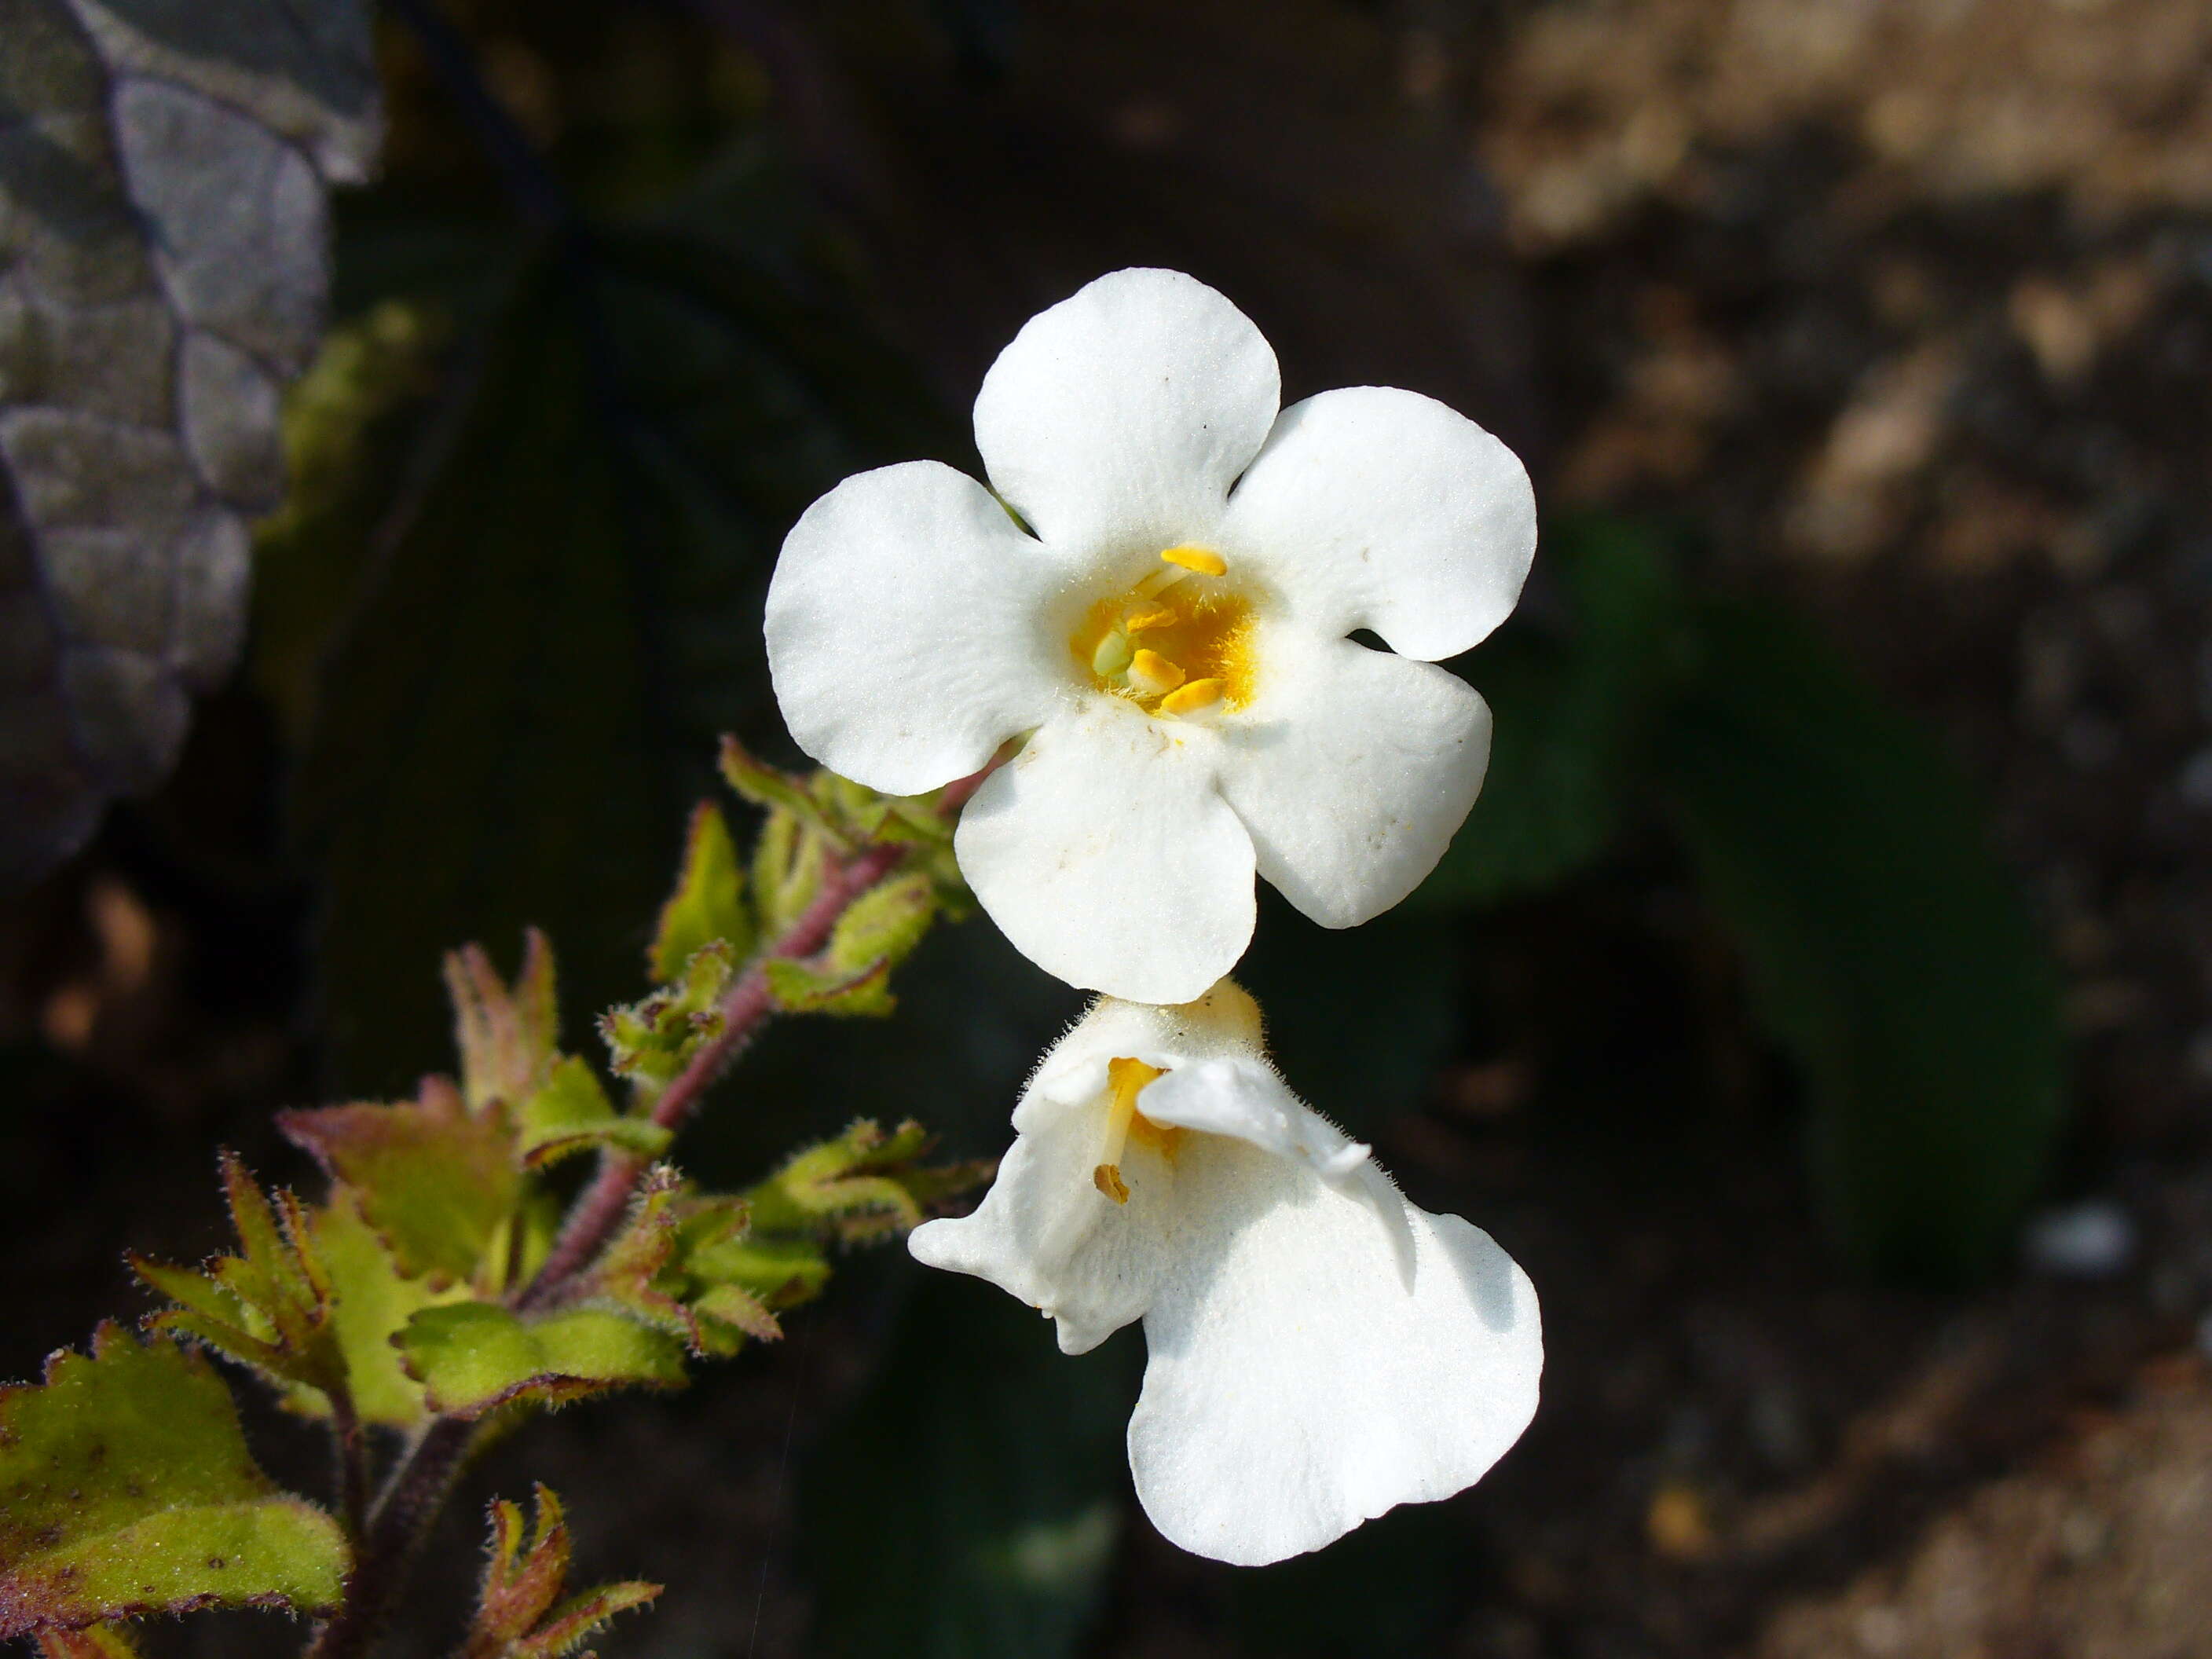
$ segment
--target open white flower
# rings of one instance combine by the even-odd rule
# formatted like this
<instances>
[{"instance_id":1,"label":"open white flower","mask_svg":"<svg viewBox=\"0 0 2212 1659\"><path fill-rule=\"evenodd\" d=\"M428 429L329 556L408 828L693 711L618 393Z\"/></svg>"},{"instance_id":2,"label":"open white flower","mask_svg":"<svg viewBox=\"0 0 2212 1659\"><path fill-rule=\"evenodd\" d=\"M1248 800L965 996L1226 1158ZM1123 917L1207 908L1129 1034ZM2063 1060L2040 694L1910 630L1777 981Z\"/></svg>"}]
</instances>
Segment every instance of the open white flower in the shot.
<instances>
[{"instance_id":1,"label":"open white flower","mask_svg":"<svg viewBox=\"0 0 2212 1659\"><path fill-rule=\"evenodd\" d=\"M808 509L787 538L767 602L767 641L775 693L800 747L833 770L890 793L916 793L981 769L1009 738L1028 740L965 808L955 850L984 908L1030 959L1069 982L1137 1000L1187 1002L1231 968L1250 939L1255 870L1317 922L1348 927L1397 903L1432 869L1475 799L1488 758L1490 716L1480 697L1433 661L1471 648L1510 612L1535 544L1533 496L1523 469L1498 441L1438 402L1407 391L1361 386L1322 393L1280 411L1276 358L1252 322L1215 290L1171 270L1130 270L1105 276L1030 321L988 372L975 409L975 439L997 495L953 468L917 461L851 477ZM1363 628L1392 647L1374 652L1346 637Z\"/></svg>"},{"instance_id":2,"label":"open white flower","mask_svg":"<svg viewBox=\"0 0 2212 1659\"><path fill-rule=\"evenodd\" d=\"M1535 1407L1542 1348L1535 1296L1525 1275L1488 1236L1460 1218L1413 1207L1358 1146L1294 1097L1265 1060L1253 1000L1228 980L1194 1005L1167 1008L1103 1000L1047 1054L1012 1116L1018 1136L982 1205L969 1218L928 1222L910 1234L910 1250L924 1264L983 1276L1056 1320L1062 1350L1079 1354L1141 1317L1149 1360L1127 1438L1136 1492L1158 1530L1186 1550L1237 1565L1262 1565L1319 1547L1399 1504L1445 1498L1477 1480L1520 1436Z\"/></svg>"}]
</instances>

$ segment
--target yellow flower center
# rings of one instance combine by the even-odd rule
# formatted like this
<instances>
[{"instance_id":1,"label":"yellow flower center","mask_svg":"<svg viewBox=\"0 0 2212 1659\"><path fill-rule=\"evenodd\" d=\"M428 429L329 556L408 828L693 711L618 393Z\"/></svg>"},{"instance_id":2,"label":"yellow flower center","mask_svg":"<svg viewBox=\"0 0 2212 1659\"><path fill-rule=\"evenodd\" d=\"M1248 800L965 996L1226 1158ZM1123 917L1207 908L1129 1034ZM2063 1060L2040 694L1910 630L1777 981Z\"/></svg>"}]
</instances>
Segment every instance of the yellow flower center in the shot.
<instances>
[{"instance_id":1,"label":"yellow flower center","mask_svg":"<svg viewBox=\"0 0 2212 1659\"><path fill-rule=\"evenodd\" d=\"M1178 718L1216 708L1237 709L1250 699L1254 676L1250 602L1226 584L1227 563L1218 553L1184 544L1161 551L1161 568L1125 592L1095 601L1068 641L1076 661L1098 689L1127 698L1148 713Z\"/></svg>"},{"instance_id":2,"label":"yellow flower center","mask_svg":"<svg viewBox=\"0 0 2212 1659\"><path fill-rule=\"evenodd\" d=\"M1164 1074L1163 1070L1132 1057L1119 1057L1109 1060L1109 1096L1106 1130L1101 1160L1093 1170L1094 1186L1119 1206L1128 1202L1129 1189L1119 1169L1127 1142L1133 1139L1172 1160L1184 1132L1176 1127L1156 1124L1136 1109L1136 1101L1144 1088Z\"/></svg>"}]
</instances>

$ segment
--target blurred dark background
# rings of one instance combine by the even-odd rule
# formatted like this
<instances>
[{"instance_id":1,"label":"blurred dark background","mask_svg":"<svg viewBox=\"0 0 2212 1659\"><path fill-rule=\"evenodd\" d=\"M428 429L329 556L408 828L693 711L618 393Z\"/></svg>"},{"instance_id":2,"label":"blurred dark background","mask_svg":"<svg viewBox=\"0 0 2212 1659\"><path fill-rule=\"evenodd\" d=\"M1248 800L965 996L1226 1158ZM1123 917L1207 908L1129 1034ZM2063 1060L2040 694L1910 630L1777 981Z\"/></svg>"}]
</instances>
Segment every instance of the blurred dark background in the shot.
<instances>
[{"instance_id":1,"label":"blurred dark background","mask_svg":"<svg viewBox=\"0 0 2212 1659\"><path fill-rule=\"evenodd\" d=\"M570 1500L586 1576L652 1575L669 1594L599 1644L616 1656L1686 1656L2212 1655L2212 6L2193 0L394 0L378 25L388 126L377 181L337 196L332 332L287 410L291 494L259 530L246 663L201 702L176 772L0 915L0 1188L9 1261L0 1376L141 1304L121 1251L190 1257L217 1243L214 1147L236 1146L270 1178L310 1178L268 1121L280 1105L391 1093L447 1060L436 955L475 937L511 965L526 921L556 939L573 1042L595 1009L640 989L638 958L721 729L789 757L764 684L759 597L790 520L846 471L926 453L974 467L964 412L984 368L1024 319L1107 269L1167 264L1221 287L1267 332L1291 398L1340 384L1399 384L1442 397L1505 436L1536 475L1547 540L1522 614L1461 666L1499 711L1493 780L1438 876L1389 919L1329 935L1269 902L1249 969L1294 1085L1376 1147L1416 1200L1489 1228L1535 1279L1551 1338L1545 1404L1527 1440L1474 1492L1377 1522L1316 1558L1242 1573L1174 1552L1134 1510L1119 1447L1142 1339L1063 1360L1032 1315L980 1283L926 1279L899 1251L854 1260L824 1304L675 1401L613 1399L539 1423L471 1477L393 1654L441 1652L474 1568L482 1501L543 1477ZM929 940L884 1025L779 1029L686 1142L686 1167L722 1182L857 1113L921 1116L960 1154L997 1152L1018 1079L1075 1003L975 921ZM270 1634L243 1617L177 1633L175 1652L251 1652Z\"/></svg>"}]
</instances>

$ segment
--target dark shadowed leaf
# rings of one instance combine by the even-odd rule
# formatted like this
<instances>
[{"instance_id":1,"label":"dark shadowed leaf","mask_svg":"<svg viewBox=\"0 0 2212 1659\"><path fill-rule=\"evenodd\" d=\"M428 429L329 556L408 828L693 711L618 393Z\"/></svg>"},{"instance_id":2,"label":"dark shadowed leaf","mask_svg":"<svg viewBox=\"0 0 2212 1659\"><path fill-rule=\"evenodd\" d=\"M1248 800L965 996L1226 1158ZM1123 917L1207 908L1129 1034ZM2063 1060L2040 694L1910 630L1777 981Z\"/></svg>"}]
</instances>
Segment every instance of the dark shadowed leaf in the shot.
<instances>
[{"instance_id":1,"label":"dark shadowed leaf","mask_svg":"<svg viewBox=\"0 0 2212 1659\"><path fill-rule=\"evenodd\" d=\"M684 846L685 815L708 779L720 730L764 725L769 709L758 608L780 537L807 502L851 470L924 451L918 394L896 365L727 254L702 242L656 231L624 233L528 262L476 358L464 405L426 434L420 484L325 674L298 799L303 832L327 876L324 960L343 1068L380 1088L434 1060L435 989L419 969L459 937L504 938L536 921L562 940L567 1009L585 1017L631 994L669 864Z\"/></svg>"},{"instance_id":2,"label":"dark shadowed leaf","mask_svg":"<svg viewBox=\"0 0 2212 1659\"><path fill-rule=\"evenodd\" d=\"M1054 1659L1074 1652L1094 1613L1119 1532L1127 1486L1122 1443L1142 1343L1132 1332L1079 1358L1060 1354L1049 1322L988 1284L908 1268L920 1276L873 1382L805 1473L800 1493L801 1540L817 1594L817 1653L831 1659L898 1653L914 1659Z\"/></svg>"},{"instance_id":3,"label":"dark shadowed leaf","mask_svg":"<svg viewBox=\"0 0 2212 1659\"><path fill-rule=\"evenodd\" d=\"M320 335L327 284L327 187L366 174L379 131L367 7L359 0L0 0L0 884L21 878L64 855L89 833L107 800L148 789L170 769L189 720L189 696L228 671L243 628L250 560L245 517L272 507L283 489L277 407L282 386L304 368Z\"/></svg>"},{"instance_id":4,"label":"dark shadowed leaf","mask_svg":"<svg viewBox=\"0 0 2212 1659\"><path fill-rule=\"evenodd\" d=\"M566 1589L573 1547L562 1504L550 1488L537 1486L535 1525L526 1526L520 1505L501 1499L491 1505L491 1548L480 1588L477 1609L459 1659L564 1659L619 1613L646 1605L659 1595L660 1586L635 1581L608 1584L571 1594Z\"/></svg>"},{"instance_id":5,"label":"dark shadowed leaf","mask_svg":"<svg viewBox=\"0 0 2212 1659\"><path fill-rule=\"evenodd\" d=\"M2039 1181L2062 1115L2063 1072L2055 969L1987 839L1986 819L1954 768L1920 726L1882 705L1820 641L1771 610L1715 605L1705 622L1705 673L1662 741L1663 784L1711 902L1738 937L1765 1016L1808 1079L1814 1174L1844 1247L1865 1267L1881 1272L1955 1279L1988 1266Z\"/></svg>"},{"instance_id":6,"label":"dark shadowed leaf","mask_svg":"<svg viewBox=\"0 0 2212 1659\"><path fill-rule=\"evenodd\" d=\"M1481 795L1445 855L1411 902L1417 906L1486 905L1536 894L1593 864L1609 850L1647 778L1650 732L1694 660L1694 641L1682 589L1666 545L1648 529L1620 520L1589 518L1548 527L1542 561L1547 580L1566 604L1558 628L1521 618L1455 665L1490 702L1495 719L1492 751Z\"/></svg>"},{"instance_id":7,"label":"dark shadowed leaf","mask_svg":"<svg viewBox=\"0 0 2212 1659\"><path fill-rule=\"evenodd\" d=\"M147 1613L244 1604L318 1612L336 1605L349 1562L338 1524L318 1507L280 1492L258 1468L246 1448L228 1390L207 1362L160 1336L143 1344L112 1323L96 1332L90 1356L64 1350L49 1361L43 1383L0 1390L0 1639L51 1626L76 1626Z\"/></svg>"}]
</instances>

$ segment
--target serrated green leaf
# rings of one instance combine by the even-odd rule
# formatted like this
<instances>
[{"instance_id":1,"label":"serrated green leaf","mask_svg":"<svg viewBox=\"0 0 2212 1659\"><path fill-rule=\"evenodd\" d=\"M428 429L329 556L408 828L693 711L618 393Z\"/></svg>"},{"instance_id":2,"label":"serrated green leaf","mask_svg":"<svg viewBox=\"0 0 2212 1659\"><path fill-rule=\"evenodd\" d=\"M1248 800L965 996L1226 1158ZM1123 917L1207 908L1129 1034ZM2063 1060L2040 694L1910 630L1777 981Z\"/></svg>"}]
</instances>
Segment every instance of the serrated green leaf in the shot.
<instances>
[{"instance_id":1,"label":"serrated green leaf","mask_svg":"<svg viewBox=\"0 0 2212 1659\"><path fill-rule=\"evenodd\" d=\"M132 1268L145 1283L179 1304L150 1316L147 1326L193 1337L281 1384L307 1385L327 1392L345 1387L345 1362L333 1328L333 1290L302 1206L288 1189L272 1204L240 1159L226 1151L220 1159L228 1208L240 1246L240 1255L220 1256L197 1272L131 1257Z\"/></svg>"},{"instance_id":2,"label":"serrated green leaf","mask_svg":"<svg viewBox=\"0 0 2212 1659\"><path fill-rule=\"evenodd\" d=\"M880 959L853 971L785 958L771 958L763 966L769 988L777 1007L786 1012L878 1018L890 1014L896 1006L889 988L890 963Z\"/></svg>"},{"instance_id":3,"label":"serrated green leaf","mask_svg":"<svg viewBox=\"0 0 2212 1659\"><path fill-rule=\"evenodd\" d=\"M526 1534L520 1506L503 1499L491 1507L491 1550L479 1593L478 1607L459 1659L563 1659L619 1613L647 1604L660 1594L661 1586L635 1581L600 1586L563 1598L573 1547L562 1506L550 1487L536 1486L537 1522Z\"/></svg>"},{"instance_id":4,"label":"serrated green leaf","mask_svg":"<svg viewBox=\"0 0 2212 1659\"><path fill-rule=\"evenodd\" d=\"M1628 521L1592 516L1549 531L1546 563L1567 597L1565 628L1547 633L1528 622L1512 623L1457 665L1493 708L1493 745L1480 796L1444 856L1411 901L1416 907L1487 906L1540 892L1593 864L1608 851L1620 830L1625 811L1646 782L1650 733L1694 664L1695 639L1687 602L1662 536Z\"/></svg>"},{"instance_id":5,"label":"serrated green leaf","mask_svg":"<svg viewBox=\"0 0 2212 1659\"><path fill-rule=\"evenodd\" d=\"M43 1383L0 1389L0 1640L51 1626L83 1626L102 1620L217 1606L264 1606L319 1613L337 1605L349 1562L341 1528L324 1510L276 1489L250 1457L228 1389L206 1361L159 1336L143 1345L112 1323L96 1332L90 1357L65 1350L49 1360Z\"/></svg>"},{"instance_id":6,"label":"serrated green leaf","mask_svg":"<svg viewBox=\"0 0 2212 1659\"><path fill-rule=\"evenodd\" d=\"M695 951L718 939L727 944L732 961L748 959L754 949L753 920L744 894L744 874L726 821L713 803L702 802L694 810L677 887L663 908L648 957L649 969L655 982L666 983L678 978Z\"/></svg>"},{"instance_id":7,"label":"serrated green leaf","mask_svg":"<svg viewBox=\"0 0 2212 1659\"><path fill-rule=\"evenodd\" d=\"M464 1285L439 1288L428 1278L404 1276L379 1233L361 1217L356 1194L340 1186L328 1205L313 1212L312 1230L334 1289L334 1334L345 1361L348 1383L356 1416L363 1423L409 1430L419 1426L427 1418L421 1386L406 1374L391 1338L419 1310L467 1299L471 1294ZM296 1389L286 1404L308 1416L327 1415L328 1401L318 1389Z\"/></svg>"},{"instance_id":8,"label":"serrated green leaf","mask_svg":"<svg viewBox=\"0 0 2212 1659\"><path fill-rule=\"evenodd\" d=\"M750 1218L742 1200L694 1194L672 1169L662 1166L649 1171L626 1227L612 1243L594 1277L592 1291L656 1327L682 1338L696 1356L728 1357L747 1340L775 1340L782 1333L769 1306L738 1272L750 1262L723 1254L746 1237ZM793 1279L781 1279L767 1287L778 1295L788 1291Z\"/></svg>"},{"instance_id":9,"label":"serrated green leaf","mask_svg":"<svg viewBox=\"0 0 2212 1659\"><path fill-rule=\"evenodd\" d=\"M734 736L724 734L719 753L719 767L726 782L739 797L775 814L786 815L805 831L822 836L838 850L848 850L851 839L819 799L818 781L830 775L817 773L806 779L792 775L758 760Z\"/></svg>"},{"instance_id":10,"label":"serrated green leaf","mask_svg":"<svg viewBox=\"0 0 2212 1659\"><path fill-rule=\"evenodd\" d=\"M442 1283L499 1276L505 1264L485 1261L494 1243L504 1239L523 1193L514 1132L502 1105L471 1114L451 1082L432 1078L415 1101L386 1105L368 1103L282 1112L277 1122L288 1139L314 1155L331 1177L354 1190L363 1218L387 1242L402 1272L410 1277L429 1275Z\"/></svg>"},{"instance_id":11,"label":"serrated green leaf","mask_svg":"<svg viewBox=\"0 0 2212 1659\"><path fill-rule=\"evenodd\" d=\"M520 1111L519 1147L526 1165L538 1169L576 1152L609 1144L647 1158L660 1155L672 1138L672 1132L642 1116L617 1114L594 1072L581 1058L571 1056L560 1060L542 1086L525 1100Z\"/></svg>"},{"instance_id":12,"label":"serrated green leaf","mask_svg":"<svg viewBox=\"0 0 2212 1659\"><path fill-rule=\"evenodd\" d=\"M796 1153L775 1175L744 1194L755 1237L833 1237L849 1243L863 1242L921 1224L928 1202L988 1179L990 1164L963 1164L932 1170L915 1164L932 1144L922 1126L909 1121L887 1136L874 1121L857 1120L840 1136Z\"/></svg>"},{"instance_id":13,"label":"serrated green leaf","mask_svg":"<svg viewBox=\"0 0 2212 1659\"><path fill-rule=\"evenodd\" d=\"M414 1315L395 1339L408 1372L422 1384L433 1410L471 1419L516 1401L553 1405L623 1387L675 1388L685 1382L679 1342L624 1315L594 1308L576 1309L528 1319L488 1304L471 1302L425 1310Z\"/></svg>"},{"instance_id":14,"label":"serrated green leaf","mask_svg":"<svg viewBox=\"0 0 2212 1659\"><path fill-rule=\"evenodd\" d=\"M445 955L444 975L455 1020L455 1046L460 1058L462 1093L471 1112L482 1112L495 1100L514 1105L543 1085L558 1056L558 1000L553 952L546 936L535 927L526 929L524 962L512 987L504 982L483 948L472 944Z\"/></svg>"},{"instance_id":15,"label":"serrated green leaf","mask_svg":"<svg viewBox=\"0 0 2212 1659\"><path fill-rule=\"evenodd\" d=\"M937 912L935 886L927 873L908 872L884 880L852 901L836 923L823 957L831 970L858 975L880 963L890 969L903 961L925 936Z\"/></svg>"},{"instance_id":16,"label":"serrated green leaf","mask_svg":"<svg viewBox=\"0 0 2212 1659\"><path fill-rule=\"evenodd\" d=\"M717 941L701 947L690 957L678 981L637 1002L612 1009L601 1018L599 1028L616 1073L663 1085L679 1073L702 1045L717 1038L723 1028L722 999L734 971L728 945Z\"/></svg>"},{"instance_id":17,"label":"serrated green leaf","mask_svg":"<svg viewBox=\"0 0 2212 1659\"><path fill-rule=\"evenodd\" d=\"M783 935L814 902L821 891L830 854L829 844L789 812L774 811L763 823L756 842L752 862L752 886L761 939L773 940Z\"/></svg>"},{"instance_id":18,"label":"serrated green leaf","mask_svg":"<svg viewBox=\"0 0 2212 1659\"><path fill-rule=\"evenodd\" d=\"M1666 734L1662 757L1667 794L1712 903L1743 947L1761 1010L1808 1080L1813 1109L1812 1159L1818 1189L1847 1253L1875 1272L1955 1279L1987 1268L2040 1178L2062 1116L2064 1072L2055 970L2012 882L1991 852L1986 819L1952 764L1918 725L1881 704L1832 651L1790 619L1750 605L1715 605L1705 623L1705 667L1695 695Z\"/></svg>"}]
</instances>

